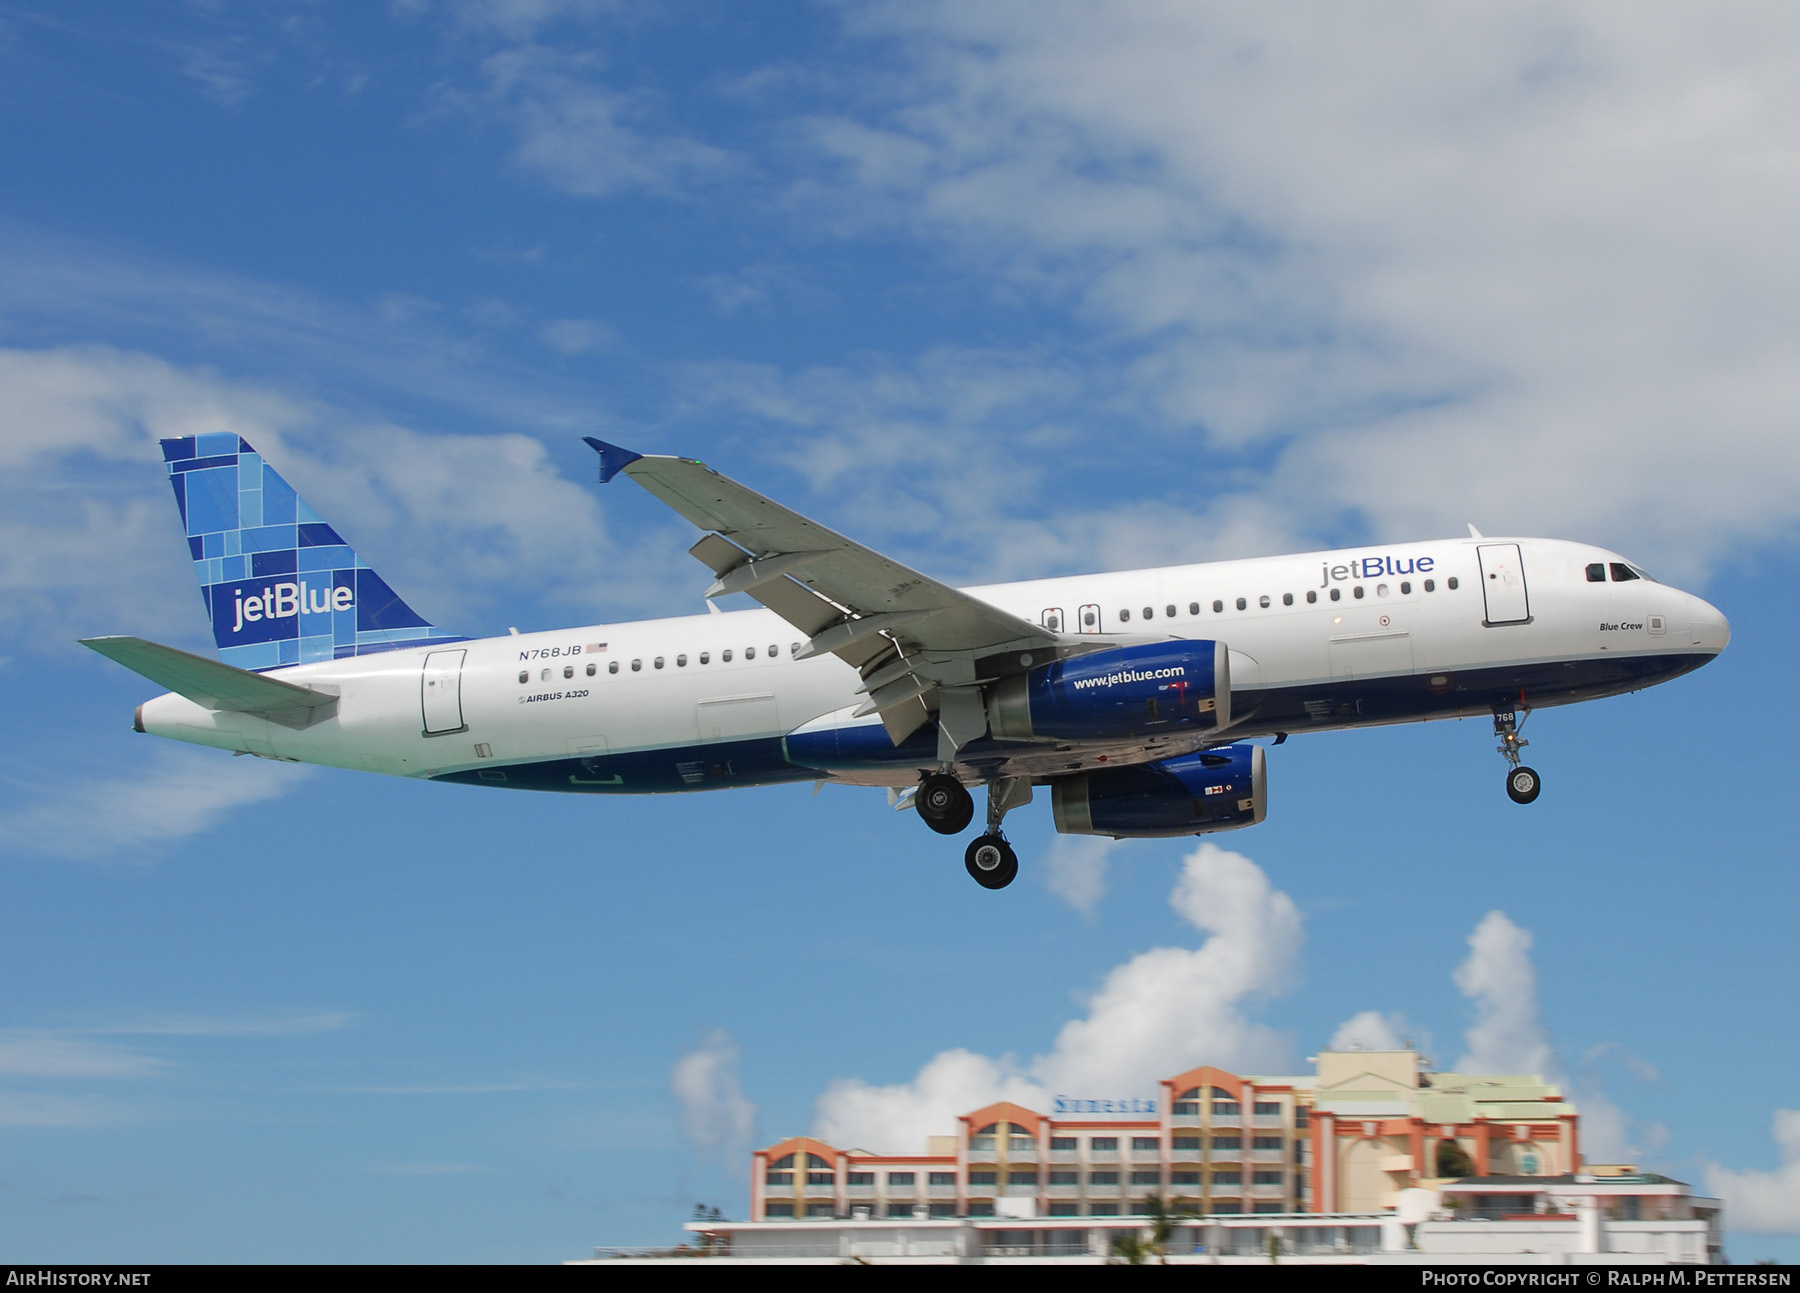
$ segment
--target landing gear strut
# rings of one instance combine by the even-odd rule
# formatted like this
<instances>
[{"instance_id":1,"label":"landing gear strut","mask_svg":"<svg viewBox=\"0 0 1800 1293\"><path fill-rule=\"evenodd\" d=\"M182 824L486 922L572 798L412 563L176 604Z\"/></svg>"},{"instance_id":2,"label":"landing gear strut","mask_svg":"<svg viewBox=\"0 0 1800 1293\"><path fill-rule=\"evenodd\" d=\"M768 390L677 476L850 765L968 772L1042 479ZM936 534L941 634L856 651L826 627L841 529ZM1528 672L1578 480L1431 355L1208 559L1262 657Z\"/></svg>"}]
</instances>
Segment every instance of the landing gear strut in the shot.
<instances>
[{"instance_id":1,"label":"landing gear strut","mask_svg":"<svg viewBox=\"0 0 1800 1293\"><path fill-rule=\"evenodd\" d=\"M1506 777L1506 790L1509 797L1517 804L1529 804L1537 798L1541 790L1541 778L1535 770L1522 764L1520 750L1530 743L1520 738L1519 731L1523 720L1511 705L1496 705L1494 713L1494 730L1501 743L1497 748L1511 765ZM1530 715L1527 707L1524 716Z\"/></svg>"},{"instance_id":2,"label":"landing gear strut","mask_svg":"<svg viewBox=\"0 0 1800 1293\"><path fill-rule=\"evenodd\" d=\"M1030 802L1033 792L1029 778L998 778L987 785L987 830L969 845L965 853L965 866L971 876L986 889L1000 889L1010 884L1017 875L1018 863L1016 854L1000 830L1005 815L1010 809Z\"/></svg>"},{"instance_id":3,"label":"landing gear strut","mask_svg":"<svg viewBox=\"0 0 1800 1293\"><path fill-rule=\"evenodd\" d=\"M954 776L941 772L927 776L921 784L915 798L918 813L930 828L939 834L950 835L958 834L968 826L974 815L974 801L968 790Z\"/></svg>"}]
</instances>

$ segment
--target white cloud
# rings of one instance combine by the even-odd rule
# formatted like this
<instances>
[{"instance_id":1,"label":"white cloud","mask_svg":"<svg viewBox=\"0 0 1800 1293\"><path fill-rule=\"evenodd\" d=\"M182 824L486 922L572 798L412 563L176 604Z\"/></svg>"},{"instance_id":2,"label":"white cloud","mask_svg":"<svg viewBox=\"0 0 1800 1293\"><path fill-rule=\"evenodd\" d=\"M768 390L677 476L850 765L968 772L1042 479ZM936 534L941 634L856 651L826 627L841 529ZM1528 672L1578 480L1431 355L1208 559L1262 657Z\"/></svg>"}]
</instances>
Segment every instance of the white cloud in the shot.
<instances>
[{"instance_id":1,"label":"white cloud","mask_svg":"<svg viewBox=\"0 0 1800 1293\"><path fill-rule=\"evenodd\" d=\"M1465 1032L1466 1053L1456 1066L1463 1073L1535 1075L1564 1088L1580 1113L1583 1154L1589 1162L1633 1162L1641 1156L1640 1146L1658 1134L1655 1124L1638 1124L1609 1096L1595 1073L1570 1077L1557 1054L1541 1013L1535 967L1530 957L1533 936L1498 910L1488 913L1469 936L1470 953L1454 974L1456 985L1476 1006L1476 1019Z\"/></svg>"},{"instance_id":2,"label":"white cloud","mask_svg":"<svg viewBox=\"0 0 1800 1293\"><path fill-rule=\"evenodd\" d=\"M727 1152L747 1146L755 1129L756 1107L743 1093L738 1076L739 1047L724 1030L713 1030L678 1060L671 1071L670 1086L681 1107L684 1128L691 1141L703 1152Z\"/></svg>"},{"instance_id":3,"label":"white cloud","mask_svg":"<svg viewBox=\"0 0 1800 1293\"><path fill-rule=\"evenodd\" d=\"M1000 274L1010 290L1081 309L1096 338L1128 352L1130 383L1181 440L1251 450L1255 479L1230 486L1302 513L1323 511L1395 537L1454 532L1467 517L1510 532L1557 532L1616 542L1679 574L1703 568L1737 545L1766 541L1800 523L1800 319L1792 312L1800 260L1789 233L1800 216L1800 150L1791 127L1800 103L1800 14L1771 5L1726 22L1681 6L1579 9L1543 4L1449 11L1405 4L1332 8L1147 2L1120 14L1081 3L889 4L856 10L852 30L905 52L901 74L869 83L863 103L815 125L814 141L838 166L838 218L903 225ZM1492 480L1522 470L1532 479L1494 516Z\"/></svg>"},{"instance_id":4,"label":"white cloud","mask_svg":"<svg viewBox=\"0 0 1800 1293\"><path fill-rule=\"evenodd\" d=\"M564 54L540 45L521 45L489 55L480 68L488 84L488 104L512 127L517 137L516 159L523 167L541 173L554 187L585 196L604 196L632 189L671 195L692 184L720 176L736 166L730 154L656 123L657 114L648 95L620 90L600 79L598 62L591 53Z\"/></svg>"},{"instance_id":5,"label":"white cloud","mask_svg":"<svg viewBox=\"0 0 1800 1293\"><path fill-rule=\"evenodd\" d=\"M1457 987L1476 1004L1477 1018L1464 1034L1468 1050L1456 1067L1460 1072L1499 1074L1538 1074L1555 1081L1563 1071L1540 1015L1536 971L1530 957L1533 936L1498 910L1488 913L1469 936L1470 953L1454 974Z\"/></svg>"},{"instance_id":6,"label":"white cloud","mask_svg":"<svg viewBox=\"0 0 1800 1293\"><path fill-rule=\"evenodd\" d=\"M1772 1135L1779 1154L1779 1166L1773 1171L1744 1170L1736 1171L1717 1164L1709 1164L1704 1171L1709 1192L1724 1201L1726 1221L1732 1229L1763 1233L1800 1233L1800 1110L1777 1108L1772 1121Z\"/></svg>"},{"instance_id":7,"label":"white cloud","mask_svg":"<svg viewBox=\"0 0 1800 1293\"><path fill-rule=\"evenodd\" d=\"M150 861L178 840L206 831L238 809L284 795L312 771L294 765L257 759L235 758L225 752L168 748L155 751L148 771L138 770L117 778L67 784L31 796L29 804L0 812L0 831L17 850L68 858Z\"/></svg>"},{"instance_id":8,"label":"white cloud","mask_svg":"<svg viewBox=\"0 0 1800 1293\"><path fill-rule=\"evenodd\" d=\"M921 1148L927 1135L942 1133L960 1113L1003 1098L1043 1109L1052 1095L1139 1091L1146 1082L1203 1062L1250 1071L1279 1071L1292 1060L1289 1038L1253 1020L1247 1012L1261 998L1288 988L1297 972L1303 934L1298 909L1250 859L1207 842L1190 854L1170 900L1177 913L1208 936L1198 948L1165 947L1148 950L1110 972L1088 1002L1087 1014L1062 1026L1050 1051L1027 1062L953 1048L929 1060L911 1082L880 1086L857 1079L837 1080L818 1098L814 1132L832 1143L896 1152Z\"/></svg>"},{"instance_id":9,"label":"white cloud","mask_svg":"<svg viewBox=\"0 0 1800 1293\"><path fill-rule=\"evenodd\" d=\"M1045 861L1045 874L1050 890L1084 916L1092 918L1105 891L1109 857L1118 842L1102 837L1059 835L1053 842Z\"/></svg>"},{"instance_id":10,"label":"white cloud","mask_svg":"<svg viewBox=\"0 0 1800 1293\"><path fill-rule=\"evenodd\" d=\"M116 1046L55 1033L0 1033L0 1076L14 1078L132 1078L158 1075L167 1068L163 1061Z\"/></svg>"},{"instance_id":11,"label":"white cloud","mask_svg":"<svg viewBox=\"0 0 1800 1293\"><path fill-rule=\"evenodd\" d=\"M1408 1024L1403 1015L1370 1010L1361 1012L1344 1022L1334 1033L1327 1046L1330 1051L1381 1051L1411 1048L1420 1034Z\"/></svg>"}]
</instances>

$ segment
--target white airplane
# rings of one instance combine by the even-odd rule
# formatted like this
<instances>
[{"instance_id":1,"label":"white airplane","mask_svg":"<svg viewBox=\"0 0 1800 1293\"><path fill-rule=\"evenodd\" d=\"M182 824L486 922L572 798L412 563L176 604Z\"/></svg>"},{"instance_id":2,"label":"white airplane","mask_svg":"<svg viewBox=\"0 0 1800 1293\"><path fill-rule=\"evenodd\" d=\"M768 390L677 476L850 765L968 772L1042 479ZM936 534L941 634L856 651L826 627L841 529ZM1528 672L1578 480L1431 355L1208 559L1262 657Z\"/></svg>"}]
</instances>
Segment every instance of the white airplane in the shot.
<instances>
[{"instance_id":1,"label":"white airplane","mask_svg":"<svg viewBox=\"0 0 1800 1293\"><path fill-rule=\"evenodd\" d=\"M962 833L975 813L971 785L986 788L986 827L964 854L968 872L988 889L1010 884L1019 864L1001 829L1004 817L1047 785L1058 831L1125 838L1195 835L1262 822L1268 803L1264 739L1296 732L1491 714L1515 802L1535 800L1541 780L1521 759L1520 723L1531 709L1629 692L1699 668L1728 645L1727 619L1704 600L1660 583L1616 553L1572 542L1471 534L1468 538L953 589L854 542L687 458L640 455L594 439L603 483L623 473L706 532L690 551L715 575L707 598L746 593L764 608L471 640L441 632L415 613L238 435L223 433L161 442L221 657L218 661L132 637L87 638L84 643L171 691L136 708L136 731L270 758L475 785L599 794L679 792L811 780L878 786L940 834Z\"/></svg>"}]
</instances>

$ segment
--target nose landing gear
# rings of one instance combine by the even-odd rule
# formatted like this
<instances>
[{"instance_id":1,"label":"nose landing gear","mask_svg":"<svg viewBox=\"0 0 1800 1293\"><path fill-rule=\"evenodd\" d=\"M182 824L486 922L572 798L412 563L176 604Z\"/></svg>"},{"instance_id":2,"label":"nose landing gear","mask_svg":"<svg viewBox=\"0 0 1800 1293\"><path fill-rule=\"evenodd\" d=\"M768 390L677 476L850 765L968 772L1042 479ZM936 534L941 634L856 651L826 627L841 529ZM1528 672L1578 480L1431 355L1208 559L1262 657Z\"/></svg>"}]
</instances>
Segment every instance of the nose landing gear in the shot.
<instances>
[{"instance_id":1,"label":"nose landing gear","mask_svg":"<svg viewBox=\"0 0 1800 1293\"><path fill-rule=\"evenodd\" d=\"M1506 777L1506 792L1512 801L1519 804L1529 804L1537 798L1541 790L1541 778L1535 770L1522 764L1520 752L1528 743L1518 734L1524 720L1511 705L1496 705L1494 712L1494 730L1501 744L1496 748L1511 765ZM1525 707L1525 717L1529 716L1529 709Z\"/></svg>"}]
</instances>

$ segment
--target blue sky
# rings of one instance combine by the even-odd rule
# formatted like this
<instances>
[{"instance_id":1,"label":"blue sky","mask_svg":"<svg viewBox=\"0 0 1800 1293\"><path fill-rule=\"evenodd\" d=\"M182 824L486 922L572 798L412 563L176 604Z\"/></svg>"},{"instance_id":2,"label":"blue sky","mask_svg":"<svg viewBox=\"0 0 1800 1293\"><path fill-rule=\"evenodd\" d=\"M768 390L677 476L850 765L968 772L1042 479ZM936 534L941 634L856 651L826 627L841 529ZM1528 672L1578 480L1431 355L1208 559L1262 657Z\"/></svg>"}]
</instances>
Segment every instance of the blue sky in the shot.
<instances>
[{"instance_id":1,"label":"blue sky","mask_svg":"<svg viewBox=\"0 0 1800 1293\"><path fill-rule=\"evenodd\" d=\"M652 5L574 0L50 6L0 2L0 668L11 697L0 806L0 1245L18 1260L556 1261L601 1245L669 1242L696 1200L743 1213L747 1147L806 1130L900 1139L991 1092L1085 1083L1142 1090L1191 1062L1292 1068L1345 1032L1415 1037L1439 1060L1540 1065L1577 1093L1595 1143L1728 1196L1735 1258L1800 1257L1794 754L1778 697L1800 619L1800 340L1798 18L1780 6L1632 9L991 4ZM951 846L868 791L805 788L593 803L312 772L162 745L127 730L147 687L73 640L120 631L205 650L205 624L154 440L221 428L249 437L423 614L470 635L700 609L686 525L628 486L597 490L583 434L700 458L926 571L969 582L1484 531L1566 536L1622 549L1731 616L1732 648L1700 674L1639 695L1534 716L1526 732L1547 789L1530 811L1507 803L1485 723L1319 736L1272 751L1269 822L1216 843L1059 840L1041 803L1008 820L1025 872L1004 895L976 892Z\"/></svg>"}]
</instances>

